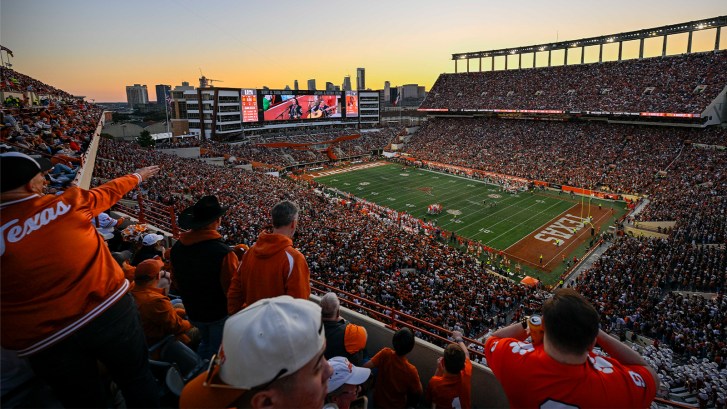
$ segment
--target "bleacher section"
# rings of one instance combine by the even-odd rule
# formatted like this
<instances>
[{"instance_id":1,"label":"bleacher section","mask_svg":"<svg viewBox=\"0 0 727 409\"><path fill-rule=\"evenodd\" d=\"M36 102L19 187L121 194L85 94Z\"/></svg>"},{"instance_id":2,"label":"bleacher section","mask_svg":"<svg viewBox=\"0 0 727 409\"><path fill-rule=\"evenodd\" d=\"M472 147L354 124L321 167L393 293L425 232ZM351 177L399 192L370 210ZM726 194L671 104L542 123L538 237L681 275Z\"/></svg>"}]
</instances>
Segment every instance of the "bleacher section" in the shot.
<instances>
[{"instance_id":1,"label":"bleacher section","mask_svg":"<svg viewBox=\"0 0 727 409\"><path fill-rule=\"evenodd\" d=\"M441 74L420 108L457 110L466 109L505 109L528 110L585 111L670 113L701 114L710 102L717 97L727 83L727 51L710 52L634 60L530 69L450 74Z\"/></svg>"}]
</instances>

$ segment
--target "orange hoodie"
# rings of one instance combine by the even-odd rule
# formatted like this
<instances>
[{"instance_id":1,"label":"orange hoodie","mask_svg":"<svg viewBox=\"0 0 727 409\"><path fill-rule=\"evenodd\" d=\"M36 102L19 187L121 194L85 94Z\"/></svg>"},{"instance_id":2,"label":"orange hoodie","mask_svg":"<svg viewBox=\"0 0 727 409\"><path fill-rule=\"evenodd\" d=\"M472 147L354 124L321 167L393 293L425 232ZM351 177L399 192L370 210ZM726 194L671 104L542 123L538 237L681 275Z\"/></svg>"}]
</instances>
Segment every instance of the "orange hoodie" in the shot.
<instances>
[{"instance_id":1,"label":"orange hoodie","mask_svg":"<svg viewBox=\"0 0 727 409\"><path fill-rule=\"evenodd\" d=\"M227 296L228 300L228 313L231 315L260 299L286 295L298 298L308 299L310 295L310 272L304 255L292 247L292 239L284 235L262 232L257 241L244 255L237 271L233 276Z\"/></svg>"},{"instance_id":2,"label":"orange hoodie","mask_svg":"<svg viewBox=\"0 0 727 409\"><path fill-rule=\"evenodd\" d=\"M2 267L0 278L0 342L3 348L16 350L20 356L33 354L61 340L98 316L117 301L127 292L129 285L122 270L112 256L103 238L91 224L91 219L114 204L139 183L136 176L129 174L87 191L73 186L60 195L33 195L0 204L0 263Z\"/></svg>"}]
</instances>

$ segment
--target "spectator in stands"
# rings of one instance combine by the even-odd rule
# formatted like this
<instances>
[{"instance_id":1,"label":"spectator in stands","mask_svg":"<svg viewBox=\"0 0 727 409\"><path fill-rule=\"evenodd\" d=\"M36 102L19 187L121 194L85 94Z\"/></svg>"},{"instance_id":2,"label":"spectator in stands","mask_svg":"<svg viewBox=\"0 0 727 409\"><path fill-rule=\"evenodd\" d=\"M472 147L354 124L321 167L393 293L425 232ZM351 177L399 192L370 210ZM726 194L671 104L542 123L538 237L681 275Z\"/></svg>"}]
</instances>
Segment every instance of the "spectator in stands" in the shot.
<instances>
[{"instance_id":1,"label":"spectator in stands","mask_svg":"<svg viewBox=\"0 0 727 409\"><path fill-rule=\"evenodd\" d=\"M320 307L308 300L295 299L289 296L279 296L258 301L228 319L225 325L223 341L218 355L214 357L209 370L191 381L185 386L180 399L180 408L264 408L322 408L327 392L327 383L333 372L323 354L325 342L321 319Z\"/></svg>"},{"instance_id":2,"label":"spectator in stands","mask_svg":"<svg viewBox=\"0 0 727 409\"><path fill-rule=\"evenodd\" d=\"M102 212L96 217L92 219L92 223L101 233L114 235L112 239L108 240L108 245L111 250L114 251L118 249L122 241L121 229L125 220L122 216L117 219L111 217L107 212ZM58 166L57 164L54 168Z\"/></svg>"},{"instance_id":3,"label":"spectator in stands","mask_svg":"<svg viewBox=\"0 0 727 409\"><path fill-rule=\"evenodd\" d=\"M340 316L340 301L335 293L329 292L324 295L321 299L320 304L322 311L322 317L327 341L325 355L327 360L338 356L345 357L355 365L362 365L364 361L364 355L367 339L367 333L364 327L350 323Z\"/></svg>"},{"instance_id":4,"label":"spectator in stands","mask_svg":"<svg viewBox=\"0 0 727 409\"><path fill-rule=\"evenodd\" d=\"M245 253L240 263L240 267L233 277L228 294L228 312L232 314L262 298L274 297L280 295L288 295L298 298L308 299L310 295L310 272L304 255L294 248L292 240L299 222L299 209L295 203L288 201L282 201L275 205L271 212L273 228L271 233L263 232L259 235L257 242Z\"/></svg>"},{"instance_id":5,"label":"spectator in stands","mask_svg":"<svg viewBox=\"0 0 727 409\"><path fill-rule=\"evenodd\" d=\"M112 252L112 256L119 265L124 273L126 279L133 283L135 280L135 270L136 268L129 263L133 255L130 250L122 250L124 251Z\"/></svg>"},{"instance_id":6,"label":"spectator in stands","mask_svg":"<svg viewBox=\"0 0 727 409\"><path fill-rule=\"evenodd\" d=\"M327 403L335 404L338 409L349 409L352 402L358 398L361 391L361 385L366 382L371 374L371 369L356 366L344 357L334 357L328 360L333 372L328 381L328 393L325 399Z\"/></svg>"},{"instance_id":7,"label":"spectator in stands","mask_svg":"<svg viewBox=\"0 0 727 409\"><path fill-rule=\"evenodd\" d=\"M192 339L188 334L193 328L192 324L184 318L184 310L175 308L170 300L159 286L160 279L164 278L169 279L169 272L162 270L164 262L157 258L144 260L135 267L135 285L131 292L136 302L145 336L147 345L152 346L169 335L174 335L176 339L188 345L192 344Z\"/></svg>"},{"instance_id":8,"label":"spectator in stands","mask_svg":"<svg viewBox=\"0 0 727 409\"><path fill-rule=\"evenodd\" d=\"M443 357L439 357L437 369L434 376L429 381L426 392L426 401L432 404L432 407L441 408L460 408L464 409L471 408L471 385L472 367L469 352L464 343L461 332L453 330L452 335L455 342L448 345L444 350Z\"/></svg>"},{"instance_id":9,"label":"spectator in stands","mask_svg":"<svg viewBox=\"0 0 727 409\"><path fill-rule=\"evenodd\" d=\"M406 357L413 349L415 345L415 337L412 331L405 327L395 333L392 340L393 348L383 348L369 361L363 365L367 368L378 368L373 397L373 407L390 408L401 408L416 407L422 395L423 390L417 368L408 361Z\"/></svg>"},{"instance_id":10,"label":"spectator in stands","mask_svg":"<svg viewBox=\"0 0 727 409\"><path fill-rule=\"evenodd\" d=\"M92 190L71 187L60 195L43 195L45 181L39 164L27 155L13 152L0 155L2 190L0 197L2 233L0 255L3 272L0 284L2 347L18 351L19 356L28 357L35 373L49 384L66 407L106 407L105 389L97 369L97 360L101 361L123 393L127 407L154 407L159 405L155 381L149 369L147 349L132 297L127 294L129 284L101 237L90 223L91 219L120 199L124 194L158 172L158 166L142 168L133 174L120 177Z\"/></svg>"},{"instance_id":11,"label":"spectator in stands","mask_svg":"<svg viewBox=\"0 0 727 409\"><path fill-rule=\"evenodd\" d=\"M201 338L198 354L204 359L210 358L217 350L222 340L222 333L227 315L227 300L226 295L232 274L237 270L238 260L231 248L225 244L217 230L227 209L221 206L216 196L205 196L179 215L179 226L190 231L181 234L180 239L172 247L170 255L174 281L186 307L186 311L192 324L199 329Z\"/></svg>"},{"instance_id":12,"label":"spectator in stands","mask_svg":"<svg viewBox=\"0 0 727 409\"><path fill-rule=\"evenodd\" d=\"M112 218L108 213L102 212L96 217L91 220L91 223L99 230L104 233L114 233L116 226L122 224L124 220L123 216L117 219Z\"/></svg>"},{"instance_id":13,"label":"spectator in stands","mask_svg":"<svg viewBox=\"0 0 727 409\"><path fill-rule=\"evenodd\" d=\"M515 407L534 407L551 404L585 407L648 407L655 396L659 381L654 371L639 354L599 329L599 319L597 311L585 298L574 290L568 288L556 290L553 296L543 306L543 321L544 337L542 343L536 344L524 342L528 335L526 322L513 324L498 330L486 341L485 352L488 365L500 381L511 405ZM590 351L597 343L610 357L597 356Z\"/></svg>"},{"instance_id":14,"label":"spectator in stands","mask_svg":"<svg viewBox=\"0 0 727 409\"><path fill-rule=\"evenodd\" d=\"M163 244L164 236L160 234L149 233L143 236L141 248L135 254L131 264L135 266L142 262L142 261L156 257L164 257L165 249Z\"/></svg>"}]
</instances>

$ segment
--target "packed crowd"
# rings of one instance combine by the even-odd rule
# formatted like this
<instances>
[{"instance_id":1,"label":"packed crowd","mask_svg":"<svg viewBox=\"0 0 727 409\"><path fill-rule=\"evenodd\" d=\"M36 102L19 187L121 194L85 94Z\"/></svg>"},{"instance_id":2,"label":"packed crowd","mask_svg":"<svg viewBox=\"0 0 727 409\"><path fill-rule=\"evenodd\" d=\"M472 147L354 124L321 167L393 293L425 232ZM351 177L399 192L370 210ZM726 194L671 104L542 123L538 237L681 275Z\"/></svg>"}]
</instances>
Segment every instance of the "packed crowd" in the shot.
<instances>
[{"instance_id":1,"label":"packed crowd","mask_svg":"<svg viewBox=\"0 0 727 409\"><path fill-rule=\"evenodd\" d=\"M66 99L73 98L71 94L51 86L33 78L6 67L0 67L0 90L6 91L23 93L29 91L35 93L38 97L51 98L62 98Z\"/></svg>"},{"instance_id":2,"label":"packed crowd","mask_svg":"<svg viewBox=\"0 0 727 409\"><path fill-rule=\"evenodd\" d=\"M54 187L61 188L68 185L75 177L93 135L101 110L97 107L78 99L70 98L68 94L60 92L37 81L18 75L23 80L18 84L50 93L42 95L48 103L41 106L28 104L1 108L0 113L0 148L3 152L15 151L38 157L44 157L51 161L55 166L49 177Z\"/></svg>"},{"instance_id":3,"label":"packed crowd","mask_svg":"<svg viewBox=\"0 0 727 409\"><path fill-rule=\"evenodd\" d=\"M393 135L391 130L384 129L367 132L360 132L352 128L324 133L308 134L284 134L273 136L251 138L248 142L235 144L222 144L203 142L204 157L218 157L235 158L237 162L246 163L256 162L274 167L283 168L293 165L328 162L331 158L326 151L331 146L333 155L337 159L343 159L366 155L375 150L380 150L388 145ZM267 147L263 145L272 143L315 144L298 149L289 147ZM341 141L334 144L321 143L333 140L339 137L360 134L359 138Z\"/></svg>"},{"instance_id":4,"label":"packed crowd","mask_svg":"<svg viewBox=\"0 0 727 409\"><path fill-rule=\"evenodd\" d=\"M423 103L421 108L476 109L523 109L576 111L701 113L723 89L727 81L727 51L716 51L664 57L530 69L450 74L441 74Z\"/></svg>"},{"instance_id":5,"label":"packed crowd","mask_svg":"<svg viewBox=\"0 0 727 409\"><path fill-rule=\"evenodd\" d=\"M676 158L685 141L720 140L722 145L727 145L727 130L716 128L705 129L672 128L609 124L593 122L512 121L492 119L462 118L435 118L422 126L407 144L405 151L418 159L423 159L563 185L599 189L630 194L647 193L658 171L664 169Z\"/></svg>"},{"instance_id":6,"label":"packed crowd","mask_svg":"<svg viewBox=\"0 0 727 409\"><path fill-rule=\"evenodd\" d=\"M592 301L602 313L602 327L617 331L629 330L656 340L673 349L676 353L689 357L705 358L723 365L727 352L727 301L723 296L727 282L727 250L714 246L695 246L666 239L656 239L623 237L598 259L591 269L581 275L575 284L578 290ZM720 295L715 298L681 294L677 291L705 292Z\"/></svg>"},{"instance_id":7,"label":"packed crowd","mask_svg":"<svg viewBox=\"0 0 727 409\"><path fill-rule=\"evenodd\" d=\"M686 363L680 363L678 357L674 355L674 351L667 347L649 345L645 347L635 345L636 349L657 372L662 384L662 398L683 400L687 403L696 403L700 407L726 408L727 404L727 369L721 367L715 362L706 362L693 356ZM689 396L696 395L696 402L686 402Z\"/></svg>"},{"instance_id":8,"label":"packed crowd","mask_svg":"<svg viewBox=\"0 0 727 409\"><path fill-rule=\"evenodd\" d=\"M648 221L677 220L672 233L673 238L692 244L721 244L727 242L727 171L727 151L685 146L684 150L671 168L650 187L652 199L645 211L638 215L639 220Z\"/></svg>"},{"instance_id":9,"label":"packed crowd","mask_svg":"<svg viewBox=\"0 0 727 409\"><path fill-rule=\"evenodd\" d=\"M301 225L296 242L301 252L309 256L312 276L316 279L447 328L461 327L467 335L476 336L496 326L497 315L524 302L533 291L504 279L486 274L473 257L466 256L426 235L404 231L385 213L363 212L359 205L342 205L338 199L327 197L316 189L287 180L249 172L242 174L236 169L225 169L152 151L141 150L133 145L103 141L98 156L107 159L98 162L94 175L102 180L124 173L131 167L157 163L162 169L159 176L147 182L144 193L150 199L174 206L179 212L203 195L216 195L230 209L219 230L229 243L252 245L270 217L266 212L279 200L295 200L301 208ZM350 273L355 273L357 278L352 281Z\"/></svg>"}]
</instances>

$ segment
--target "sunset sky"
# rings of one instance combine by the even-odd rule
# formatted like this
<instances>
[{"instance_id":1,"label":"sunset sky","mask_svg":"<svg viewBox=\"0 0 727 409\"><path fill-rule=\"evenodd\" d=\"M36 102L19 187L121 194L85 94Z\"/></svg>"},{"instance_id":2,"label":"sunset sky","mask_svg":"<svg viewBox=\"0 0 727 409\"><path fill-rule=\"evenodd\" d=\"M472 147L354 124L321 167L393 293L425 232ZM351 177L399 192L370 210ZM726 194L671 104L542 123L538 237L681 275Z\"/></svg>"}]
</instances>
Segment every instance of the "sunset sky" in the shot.
<instances>
[{"instance_id":1,"label":"sunset sky","mask_svg":"<svg viewBox=\"0 0 727 409\"><path fill-rule=\"evenodd\" d=\"M284 88L296 79L304 90L308 79L315 78L319 89L328 81L341 85L344 75L351 75L355 87L356 67L366 67L366 87L379 90L386 79L394 85L417 83L429 89L441 72L454 72L453 53L521 46L610 34L727 15L727 0L568 1L481 1L380 0L350 1L112 0L0 0L0 43L13 51L12 68L56 87L98 101L126 101L125 85L147 84L151 101L156 100L154 85L163 83L175 86L186 80L197 86L201 70L207 77L224 81L216 86ZM714 29L694 34L693 52L714 48ZM686 34L669 38L669 55L686 51ZM646 41L646 56L661 55L661 38ZM638 41L625 45L625 58L633 58L638 52ZM586 62L598 58L597 48L586 52ZM727 28L722 29L721 48L727 48ZM606 59L615 59L616 46L606 50ZM568 53L571 64L580 61L580 53ZM533 64L530 55L522 63ZM470 68L477 70L477 61Z\"/></svg>"}]
</instances>

